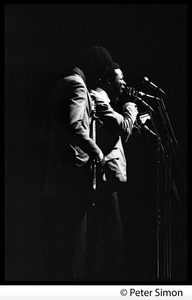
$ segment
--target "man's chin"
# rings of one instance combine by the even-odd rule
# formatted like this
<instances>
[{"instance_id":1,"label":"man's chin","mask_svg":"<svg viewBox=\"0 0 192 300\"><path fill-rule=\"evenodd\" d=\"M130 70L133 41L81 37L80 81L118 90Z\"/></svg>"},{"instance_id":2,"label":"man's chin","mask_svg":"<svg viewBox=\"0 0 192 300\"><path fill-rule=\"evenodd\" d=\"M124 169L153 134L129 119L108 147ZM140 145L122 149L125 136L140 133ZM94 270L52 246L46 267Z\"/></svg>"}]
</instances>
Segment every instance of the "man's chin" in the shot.
<instances>
[{"instance_id":1,"label":"man's chin","mask_svg":"<svg viewBox=\"0 0 192 300\"><path fill-rule=\"evenodd\" d=\"M121 90L120 92L119 90L119 95L122 96L125 91L126 90Z\"/></svg>"}]
</instances>

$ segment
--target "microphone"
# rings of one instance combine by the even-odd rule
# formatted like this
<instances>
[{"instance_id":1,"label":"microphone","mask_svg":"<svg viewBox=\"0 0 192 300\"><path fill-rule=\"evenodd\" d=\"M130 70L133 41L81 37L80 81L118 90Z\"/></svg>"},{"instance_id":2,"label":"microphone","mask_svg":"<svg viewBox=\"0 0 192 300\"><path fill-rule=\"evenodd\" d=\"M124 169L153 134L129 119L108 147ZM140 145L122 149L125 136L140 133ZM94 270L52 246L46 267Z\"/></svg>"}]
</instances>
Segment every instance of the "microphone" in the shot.
<instances>
[{"instance_id":1,"label":"microphone","mask_svg":"<svg viewBox=\"0 0 192 300\"><path fill-rule=\"evenodd\" d=\"M137 96L135 98L135 102L138 103L136 102L140 103L148 109L152 111L153 112L154 112L153 108L140 98Z\"/></svg>"},{"instance_id":2,"label":"microphone","mask_svg":"<svg viewBox=\"0 0 192 300\"><path fill-rule=\"evenodd\" d=\"M158 97L147 94L140 91L139 90L138 95L141 97L152 99L159 101L160 101L160 97L159 99Z\"/></svg>"},{"instance_id":3,"label":"microphone","mask_svg":"<svg viewBox=\"0 0 192 300\"><path fill-rule=\"evenodd\" d=\"M125 91L124 91L126 95L128 95L132 97L134 97L134 101L135 103L138 102L145 106L145 107L153 112L154 112L153 108L140 98L143 96L148 94L142 93L144 92L139 92L134 88L126 86L125 89ZM152 95L150 98L153 97ZM149 94L148 96L150 96ZM155 96L154 98L156 98Z\"/></svg>"},{"instance_id":4,"label":"microphone","mask_svg":"<svg viewBox=\"0 0 192 300\"><path fill-rule=\"evenodd\" d=\"M143 78L143 83L146 83L151 87L156 90L157 90L164 95L165 95L165 92L159 87L153 83L146 77Z\"/></svg>"},{"instance_id":5,"label":"microphone","mask_svg":"<svg viewBox=\"0 0 192 300\"><path fill-rule=\"evenodd\" d=\"M156 136L156 132L155 134L147 125L143 125L142 127L144 131L148 132L154 136Z\"/></svg>"}]
</instances>

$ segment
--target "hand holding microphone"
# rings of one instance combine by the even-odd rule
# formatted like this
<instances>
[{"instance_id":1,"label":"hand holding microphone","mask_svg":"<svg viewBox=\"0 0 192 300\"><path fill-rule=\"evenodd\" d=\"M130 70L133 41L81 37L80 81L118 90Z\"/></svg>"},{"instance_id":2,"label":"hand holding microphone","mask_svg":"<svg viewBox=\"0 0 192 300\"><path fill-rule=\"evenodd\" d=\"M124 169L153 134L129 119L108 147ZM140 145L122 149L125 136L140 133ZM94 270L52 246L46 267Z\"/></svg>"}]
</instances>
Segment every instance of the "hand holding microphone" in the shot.
<instances>
[{"instance_id":1,"label":"hand holding microphone","mask_svg":"<svg viewBox=\"0 0 192 300\"><path fill-rule=\"evenodd\" d=\"M128 95L129 96L134 103L139 103L146 107L149 110L153 112L154 112L153 108L145 102L142 98L142 97L151 98L158 100L158 99L160 99L155 97L144 93L136 90L135 88L131 87L126 87L126 91L125 89L126 95Z\"/></svg>"}]
</instances>

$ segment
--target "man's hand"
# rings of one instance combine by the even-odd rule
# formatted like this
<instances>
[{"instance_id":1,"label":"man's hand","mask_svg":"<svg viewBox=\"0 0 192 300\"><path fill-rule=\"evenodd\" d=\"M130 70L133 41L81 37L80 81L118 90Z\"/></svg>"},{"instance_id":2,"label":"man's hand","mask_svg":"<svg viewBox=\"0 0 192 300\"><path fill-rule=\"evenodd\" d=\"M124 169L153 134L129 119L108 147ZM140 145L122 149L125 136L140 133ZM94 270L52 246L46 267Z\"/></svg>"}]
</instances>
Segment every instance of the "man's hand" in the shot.
<instances>
[{"instance_id":1,"label":"man's hand","mask_svg":"<svg viewBox=\"0 0 192 300\"><path fill-rule=\"evenodd\" d=\"M96 164L97 170L97 178L100 179L102 178L105 173L105 158L101 150L98 156L98 157L92 162Z\"/></svg>"}]
</instances>

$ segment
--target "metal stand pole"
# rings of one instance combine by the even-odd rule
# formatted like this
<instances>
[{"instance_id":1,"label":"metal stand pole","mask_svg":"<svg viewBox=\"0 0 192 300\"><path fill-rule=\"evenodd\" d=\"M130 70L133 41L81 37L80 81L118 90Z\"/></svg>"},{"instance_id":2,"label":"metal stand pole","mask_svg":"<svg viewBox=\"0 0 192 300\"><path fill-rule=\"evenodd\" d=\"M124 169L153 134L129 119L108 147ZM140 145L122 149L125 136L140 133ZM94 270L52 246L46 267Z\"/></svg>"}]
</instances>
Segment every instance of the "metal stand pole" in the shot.
<instances>
[{"instance_id":1,"label":"metal stand pole","mask_svg":"<svg viewBox=\"0 0 192 300\"><path fill-rule=\"evenodd\" d=\"M149 112L150 114L151 121L155 131L157 138L157 147L156 154L157 152L156 161L156 174L157 178L156 197L156 257L156 275L159 280L162 276L162 269L164 274L164 258L162 257L164 252L164 243L162 243L162 241L164 233L164 224L163 212L164 192L162 188L163 186L163 182L164 176L162 176L162 156L164 161L165 157L165 151L159 134L156 126L151 112Z\"/></svg>"},{"instance_id":2,"label":"metal stand pole","mask_svg":"<svg viewBox=\"0 0 192 300\"><path fill-rule=\"evenodd\" d=\"M174 191L177 198L180 203L180 199L173 177L172 166L174 157L176 165L182 182L182 176L183 172L182 167L178 159L179 151L178 144L173 131L166 109L163 99L161 98L158 102L158 108L161 119L163 124L164 130L166 134L166 139L163 144L159 134L156 127L152 114L150 112L151 119L155 132L157 136L157 201L156 199L157 207L157 279L172 279L172 254L171 217L171 201L172 191Z\"/></svg>"}]
</instances>

